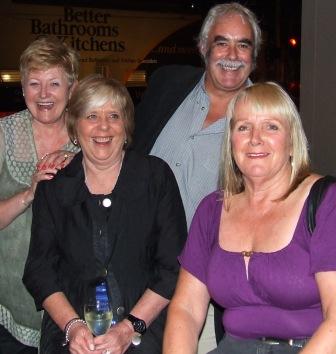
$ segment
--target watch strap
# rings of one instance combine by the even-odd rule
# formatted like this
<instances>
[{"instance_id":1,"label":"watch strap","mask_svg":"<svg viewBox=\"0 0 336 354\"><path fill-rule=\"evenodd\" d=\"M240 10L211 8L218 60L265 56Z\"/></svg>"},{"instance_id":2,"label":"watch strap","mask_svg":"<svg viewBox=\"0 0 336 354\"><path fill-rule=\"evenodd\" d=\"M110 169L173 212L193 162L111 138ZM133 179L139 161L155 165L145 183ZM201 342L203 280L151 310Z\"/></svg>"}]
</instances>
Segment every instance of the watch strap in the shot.
<instances>
[{"instance_id":1,"label":"watch strap","mask_svg":"<svg viewBox=\"0 0 336 354\"><path fill-rule=\"evenodd\" d=\"M140 333L141 335L145 333L147 328L146 325L145 321L136 317L131 314L128 314L127 318L131 323L135 332Z\"/></svg>"}]
</instances>

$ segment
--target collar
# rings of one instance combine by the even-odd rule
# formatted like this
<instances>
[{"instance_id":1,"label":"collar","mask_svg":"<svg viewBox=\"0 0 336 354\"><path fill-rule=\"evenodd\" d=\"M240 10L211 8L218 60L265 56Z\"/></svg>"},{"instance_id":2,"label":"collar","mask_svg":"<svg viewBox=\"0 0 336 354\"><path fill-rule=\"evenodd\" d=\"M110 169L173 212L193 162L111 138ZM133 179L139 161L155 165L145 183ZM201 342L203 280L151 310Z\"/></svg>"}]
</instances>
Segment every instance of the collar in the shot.
<instances>
[{"instance_id":1,"label":"collar","mask_svg":"<svg viewBox=\"0 0 336 354\"><path fill-rule=\"evenodd\" d=\"M145 186L148 182L148 174L146 171L148 164L145 163L146 157L143 157L134 151L130 151L126 150L123 163L117 182L113 191L114 196L123 199L133 200L138 198L145 192ZM83 156L82 152L78 152L69 165L62 170L56 175L55 184L55 189L57 192L57 198L62 206L69 206L84 202L90 195L89 191L85 184L85 178L83 166L82 164Z\"/></svg>"}]
</instances>

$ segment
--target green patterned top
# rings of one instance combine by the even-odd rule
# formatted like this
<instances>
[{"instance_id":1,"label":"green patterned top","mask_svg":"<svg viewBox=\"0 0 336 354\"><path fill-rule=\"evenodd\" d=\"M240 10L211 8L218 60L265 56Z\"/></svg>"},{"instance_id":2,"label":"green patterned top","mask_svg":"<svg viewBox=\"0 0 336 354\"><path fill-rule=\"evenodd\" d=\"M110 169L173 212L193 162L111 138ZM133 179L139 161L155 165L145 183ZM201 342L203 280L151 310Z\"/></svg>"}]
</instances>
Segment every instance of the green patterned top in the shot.
<instances>
[{"instance_id":1,"label":"green patterned top","mask_svg":"<svg viewBox=\"0 0 336 354\"><path fill-rule=\"evenodd\" d=\"M0 232L0 323L16 338L24 344L37 347L39 343L39 333L41 318L41 314L37 312L33 300L26 290L21 280L29 246L32 213L29 207L9 225ZM0 119L0 200L8 198L30 187L31 177L35 170L38 159L32 129L32 117L28 109ZM70 142L61 149L77 153L78 148Z\"/></svg>"}]
</instances>

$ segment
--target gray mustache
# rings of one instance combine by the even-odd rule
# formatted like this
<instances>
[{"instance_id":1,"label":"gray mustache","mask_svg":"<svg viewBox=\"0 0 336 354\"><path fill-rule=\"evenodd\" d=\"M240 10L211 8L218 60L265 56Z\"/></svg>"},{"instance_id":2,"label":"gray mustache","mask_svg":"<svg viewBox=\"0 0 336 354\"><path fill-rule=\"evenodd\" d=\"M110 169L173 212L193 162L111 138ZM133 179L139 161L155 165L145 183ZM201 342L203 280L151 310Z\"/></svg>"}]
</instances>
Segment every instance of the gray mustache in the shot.
<instances>
[{"instance_id":1,"label":"gray mustache","mask_svg":"<svg viewBox=\"0 0 336 354\"><path fill-rule=\"evenodd\" d=\"M220 59L219 59L216 63L216 64L221 66L225 68L234 69L238 69L245 66L245 64L243 61L239 60Z\"/></svg>"}]
</instances>

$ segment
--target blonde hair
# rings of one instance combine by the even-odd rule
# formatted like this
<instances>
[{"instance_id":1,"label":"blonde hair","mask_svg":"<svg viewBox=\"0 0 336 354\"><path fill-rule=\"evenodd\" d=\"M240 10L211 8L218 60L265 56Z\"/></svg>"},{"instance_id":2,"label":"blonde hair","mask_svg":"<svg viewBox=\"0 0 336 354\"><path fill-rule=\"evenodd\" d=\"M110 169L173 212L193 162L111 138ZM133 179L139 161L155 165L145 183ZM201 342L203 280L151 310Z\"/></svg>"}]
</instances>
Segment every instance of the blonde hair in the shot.
<instances>
[{"instance_id":1,"label":"blonde hair","mask_svg":"<svg viewBox=\"0 0 336 354\"><path fill-rule=\"evenodd\" d=\"M25 49L20 58L20 66L21 82L23 83L26 77L31 71L38 70L44 70L55 67L63 68L67 76L70 87L78 78L79 70L79 54L65 43L60 41L57 37L51 36L45 36L47 37L42 37L34 41Z\"/></svg>"},{"instance_id":2,"label":"blonde hair","mask_svg":"<svg viewBox=\"0 0 336 354\"><path fill-rule=\"evenodd\" d=\"M104 105L109 102L118 107L121 112L121 117L125 125L126 137L124 148L126 148L132 143L132 136L134 129L134 105L126 87L117 80L105 78L101 75L93 74L95 75L90 75L80 81L76 87L69 102L68 111L67 126L69 137L73 141L77 138L76 122L87 115L91 110Z\"/></svg>"},{"instance_id":3,"label":"blonde hair","mask_svg":"<svg viewBox=\"0 0 336 354\"><path fill-rule=\"evenodd\" d=\"M277 84L273 82L266 82L264 83L257 83L242 90L231 100L227 110L227 116L229 127L224 134L221 158L219 184L225 198L227 198L244 190L244 184L242 174L235 162L233 157L231 145L231 133L235 111L238 102L247 102L251 105L252 113L259 113L264 112L271 115L281 117L287 121L289 125L290 135L290 140L292 151L291 162L292 168L290 180L290 185L286 193L281 199L285 199L301 182L310 173L310 163L309 159L307 139L304 132L299 114L294 103L287 93Z\"/></svg>"}]
</instances>

